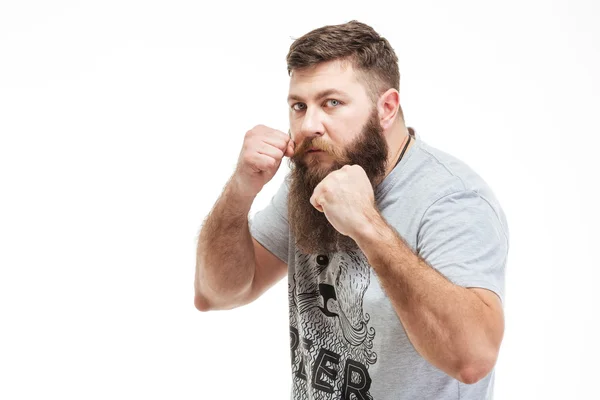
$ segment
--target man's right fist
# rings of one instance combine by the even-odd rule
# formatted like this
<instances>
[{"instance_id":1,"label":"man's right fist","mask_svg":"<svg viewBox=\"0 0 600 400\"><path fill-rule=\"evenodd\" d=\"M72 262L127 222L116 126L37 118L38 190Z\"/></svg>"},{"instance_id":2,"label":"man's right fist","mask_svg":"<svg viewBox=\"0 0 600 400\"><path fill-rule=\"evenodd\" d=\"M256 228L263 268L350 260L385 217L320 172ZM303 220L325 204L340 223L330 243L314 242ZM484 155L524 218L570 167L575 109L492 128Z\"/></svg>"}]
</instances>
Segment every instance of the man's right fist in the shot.
<instances>
[{"instance_id":1,"label":"man's right fist","mask_svg":"<svg viewBox=\"0 0 600 400\"><path fill-rule=\"evenodd\" d=\"M233 178L238 188L244 195L254 196L258 194L265 184L271 180L277 171L284 156L291 157L294 152L294 141L290 139L289 135L277 130L262 125L258 125L246 133L236 169Z\"/></svg>"}]
</instances>

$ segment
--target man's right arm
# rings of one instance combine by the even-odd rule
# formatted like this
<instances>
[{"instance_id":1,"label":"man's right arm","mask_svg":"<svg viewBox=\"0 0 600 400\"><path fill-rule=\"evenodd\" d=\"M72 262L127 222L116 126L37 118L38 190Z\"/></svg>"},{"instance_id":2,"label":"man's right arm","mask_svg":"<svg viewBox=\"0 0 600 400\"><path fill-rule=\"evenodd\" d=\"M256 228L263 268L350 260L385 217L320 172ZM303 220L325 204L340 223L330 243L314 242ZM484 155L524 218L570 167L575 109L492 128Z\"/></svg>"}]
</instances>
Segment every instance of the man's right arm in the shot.
<instances>
[{"instance_id":1,"label":"man's right arm","mask_svg":"<svg viewBox=\"0 0 600 400\"><path fill-rule=\"evenodd\" d=\"M206 220L198 239L194 304L199 311L232 309L252 302L287 274L287 265L266 249L250 235L247 217L253 198L241 195L232 182L230 182Z\"/></svg>"},{"instance_id":2,"label":"man's right arm","mask_svg":"<svg viewBox=\"0 0 600 400\"><path fill-rule=\"evenodd\" d=\"M264 126L259 125L246 133L236 170L206 220L199 235L197 251L195 283L195 306L199 311L230 309L246 304L254 300L275 283L285 276L287 269L286 264L259 244L250 234L248 216L253 200L267 182L272 179L279 167L284 156L293 156L294 144L288 135Z\"/></svg>"}]
</instances>

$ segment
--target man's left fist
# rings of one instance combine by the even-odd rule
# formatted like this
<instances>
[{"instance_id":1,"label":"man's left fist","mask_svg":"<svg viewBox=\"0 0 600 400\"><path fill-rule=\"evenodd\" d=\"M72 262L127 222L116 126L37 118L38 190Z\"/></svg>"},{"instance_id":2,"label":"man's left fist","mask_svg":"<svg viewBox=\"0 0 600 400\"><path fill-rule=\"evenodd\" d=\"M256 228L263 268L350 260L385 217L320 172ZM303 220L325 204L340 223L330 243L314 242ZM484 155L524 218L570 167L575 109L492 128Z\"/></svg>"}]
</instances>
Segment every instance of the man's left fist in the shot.
<instances>
[{"instance_id":1,"label":"man's left fist","mask_svg":"<svg viewBox=\"0 0 600 400\"><path fill-rule=\"evenodd\" d=\"M358 165L346 165L339 169L329 174L317 185L310 199L311 204L318 210L326 215L328 220L337 231L346 236L352 237L369 223L369 216L377 212L374 202L374 195L372 185L364 169Z\"/></svg>"}]
</instances>

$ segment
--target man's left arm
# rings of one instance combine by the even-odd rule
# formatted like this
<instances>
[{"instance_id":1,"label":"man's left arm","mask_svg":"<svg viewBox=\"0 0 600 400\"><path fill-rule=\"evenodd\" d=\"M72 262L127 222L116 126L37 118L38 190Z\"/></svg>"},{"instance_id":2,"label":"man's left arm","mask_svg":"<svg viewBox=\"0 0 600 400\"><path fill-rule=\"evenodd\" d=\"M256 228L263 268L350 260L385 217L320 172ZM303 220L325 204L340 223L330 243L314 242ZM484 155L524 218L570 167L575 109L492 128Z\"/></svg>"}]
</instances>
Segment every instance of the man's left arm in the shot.
<instances>
[{"instance_id":1,"label":"man's left arm","mask_svg":"<svg viewBox=\"0 0 600 400\"><path fill-rule=\"evenodd\" d=\"M500 300L494 292L480 288L466 288L453 283L415 254L393 228L389 226L378 212L374 211L369 218L370 223L356 233L354 239L366 256L391 302L403 325L409 339L417 351L432 364L463 383L472 384L486 376L495 365L504 331L504 317Z\"/></svg>"},{"instance_id":2,"label":"man's left arm","mask_svg":"<svg viewBox=\"0 0 600 400\"><path fill-rule=\"evenodd\" d=\"M508 249L508 233L489 204L475 192L465 191L450 194L439 199L427 209L420 223L416 254L383 218L375 206L373 190L364 169L357 165L348 165L331 173L316 187L310 200L314 207L325 214L329 222L341 233L354 239L365 255L378 277L415 349L432 364L463 383L473 383L485 377L495 366L504 331L504 319L501 300L496 294L503 295L504 281L504 270Z\"/></svg>"}]
</instances>

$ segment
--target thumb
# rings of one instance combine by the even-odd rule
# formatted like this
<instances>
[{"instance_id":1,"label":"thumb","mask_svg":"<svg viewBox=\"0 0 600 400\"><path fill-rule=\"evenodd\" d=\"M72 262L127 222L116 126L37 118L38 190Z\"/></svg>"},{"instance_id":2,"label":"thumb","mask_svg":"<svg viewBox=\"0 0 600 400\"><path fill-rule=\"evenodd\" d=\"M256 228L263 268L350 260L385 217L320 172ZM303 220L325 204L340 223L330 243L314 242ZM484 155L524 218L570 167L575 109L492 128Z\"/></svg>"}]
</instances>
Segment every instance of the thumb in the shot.
<instances>
[{"instance_id":1,"label":"thumb","mask_svg":"<svg viewBox=\"0 0 600 400\"><path fill-rule=\"evenodd\" d=\"M295 149L295 142L291 139L290 139L284 155L288 157L292 157L294 153Z\"/></svg>"}]
</instances>

